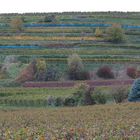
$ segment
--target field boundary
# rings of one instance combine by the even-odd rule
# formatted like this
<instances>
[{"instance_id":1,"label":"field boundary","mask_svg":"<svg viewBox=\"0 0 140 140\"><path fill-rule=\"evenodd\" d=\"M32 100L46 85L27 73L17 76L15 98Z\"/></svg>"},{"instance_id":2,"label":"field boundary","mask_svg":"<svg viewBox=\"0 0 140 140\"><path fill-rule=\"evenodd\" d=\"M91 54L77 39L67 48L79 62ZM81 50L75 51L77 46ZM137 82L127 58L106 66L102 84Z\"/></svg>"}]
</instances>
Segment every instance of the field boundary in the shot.
<instances>
[{"instance_id":1,"label":"field boundary","mask_svg":"<svg viewBox=\"0 0 140 140\"><path fill-rule=\"evenodd\" d=\"M57 81L47 82L26 82L22 85L23 87L32 88L41 88L39 87L43 88L41 87L48 88L55 88L59 87L61 88L65 87L63 88L74 87L76 84L81 83L85 83L89 85L90 87L105 86L117 86L122 85L120 86L131 85L134 81L134 79L129 79L125 80L95 80L79 81L67 81L61 82Z\"/></svg>"}]
</instances>

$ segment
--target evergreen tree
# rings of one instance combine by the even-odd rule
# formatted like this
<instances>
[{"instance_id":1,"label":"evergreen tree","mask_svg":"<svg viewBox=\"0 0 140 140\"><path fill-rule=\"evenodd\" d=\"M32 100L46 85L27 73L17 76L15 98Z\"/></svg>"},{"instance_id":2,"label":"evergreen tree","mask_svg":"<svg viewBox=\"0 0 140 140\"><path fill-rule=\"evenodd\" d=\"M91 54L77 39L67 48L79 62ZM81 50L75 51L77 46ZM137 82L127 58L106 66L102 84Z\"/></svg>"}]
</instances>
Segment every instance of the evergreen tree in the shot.
<instances>
[{"instance_id":1,"label":"evergreen tree","mask_svg":"<svg viewBox=\"0 0 140 140\"><path fill-rule=\"evenodd\" d=\"M136 101L140 102L140 78L138 79L136 79L133 84L129 94L128 97L128 101L133 102L138 102Z\"/></svg>"}]
</instances>

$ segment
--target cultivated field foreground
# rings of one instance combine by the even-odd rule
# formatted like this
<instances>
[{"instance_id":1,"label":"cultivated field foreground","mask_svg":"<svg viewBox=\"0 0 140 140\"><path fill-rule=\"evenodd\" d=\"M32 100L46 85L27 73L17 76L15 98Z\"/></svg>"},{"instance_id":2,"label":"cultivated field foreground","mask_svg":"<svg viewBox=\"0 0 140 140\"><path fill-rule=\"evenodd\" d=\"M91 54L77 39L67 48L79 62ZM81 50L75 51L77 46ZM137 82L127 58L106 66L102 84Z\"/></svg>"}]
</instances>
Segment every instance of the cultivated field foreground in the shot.
<instances>
[{"instance_id":1,"label":"cultivated field foreground","mask_svg":"<svg viewBox=\"0 0 140 140\"><path fill-rule=\"evenodd\" d=\"M46 109L42 108L38 109L26 109L0 110L0 140L33 140L37 139L38 140L71 140L109 140L107 139L116 140L136 140L140 138L140 103L125 103L123 104L99 105L82 107L60 108Z\"/></svg>"}]
</instances>

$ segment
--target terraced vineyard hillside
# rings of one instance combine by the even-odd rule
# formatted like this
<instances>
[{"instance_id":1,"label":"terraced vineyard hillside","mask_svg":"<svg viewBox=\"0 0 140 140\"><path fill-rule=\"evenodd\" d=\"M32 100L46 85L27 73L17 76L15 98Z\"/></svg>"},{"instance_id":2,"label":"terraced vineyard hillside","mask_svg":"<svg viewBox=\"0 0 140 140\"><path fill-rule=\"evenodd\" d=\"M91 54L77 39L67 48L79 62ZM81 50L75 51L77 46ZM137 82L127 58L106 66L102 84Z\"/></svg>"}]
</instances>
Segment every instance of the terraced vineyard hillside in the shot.
<instances>
[{"instance_id":1,"label":"terraced vineyard hillside","mask_svg":"<svg viewBox=\"0 0 140 140\"><path fill-rule=\"evenodd\" d=\"M0 87L4 88L9 87L34 87L34 88L41 87L47 88L47 86L51 80L51 87L57 87L64 88L73 87L76 80L81 80L77 82L80 83L87 79L92 86L96 86L97 82L101 86L111 86L109 81L111 77L112 83L118 83L117 85L121 86L124 80L125 85L130 85L136 77L135 72L139 66L140 60L140 21L140 12L129 12L125 13L121 12L72 12L65 12L63 13L37 13L15 14L1 14L0 17ZM72 79L68 74L69 69L68 62L68 57L75 54L78 55L82 62L84 69L77 79ZM112 27L113 28L122 32L124 38L120 41L112 41L108 39L109 31ZM102 67L110 71L113 76L105 78L107 77L100 76L99 71ZM39 64L43 63L45 69L44 73L39 72L37 65L35 67L35 63ZM41 63L37 61L42 59Z\"/></svg>"},{"instance_id":2,"label":"terraced vineyard hillside","mask_svg":"<svg viewBox=\"0 0 140 140\"><path fill-rule=\"evenodd\" d=\"M140 59L139 58L140 48L139 44L140 30L140 22L139 13L123 13L119 12L109 13L110 12L102 13L96 13L54 13L46 14L44 13L40 14L36 13L32 14L22 14L24 15L10 14L0 15L0 51L1 57L0 61L2 64L6 55L14 55L18 57L23 64L29 63L33 58L45 58L47 62L47 65L55 65L61 71L65 71L67 67L66 63L68 55L75 53L81 57L84 62L85 68L91 71L97 68L103 64L108 64L118 69L120 69L126 66L131 63L133 64L139 64ZM116 23L120 25L124 31L124 33L126 38L125 42L117 43L108 42L104 37L96 37L95 31L98 27L105 34L106 29ZM21 18L23 21L23 28L20 32L12 28L11 27L11 21L16 18ZM48 15L48 20L46 19Z\"/></svg>"},{"instance_id":3,"label":"terraced vineyard hillside","mask_svg":"<svg viewBox=\"0 0 140 140\"><path fill-rule=\"evenodd\" d=\"M128 103L130 90L136 92L139 85L139 81L135 81L133 89L131 86L135 79L140 77L140 12L65 12L63 13L40 13L10 14L0 14L0 140L89 140L119 140L139 139L140 122L139 115L140 111L139 103ZM132 94L130 95L134 98Z\"/></svg>"},{"instance_id":4,"label":"terraced vineyard hillside","mask_svg":"<svg viewBox=\"0 0 140 140\"><path fill-rule=\"evenodd\" d=\"M92 62L99 61L99 62L103 61L108 62L112 61L123 62L128 62L130 61L135 62L139 62L139 35L140 37L139 13L123 13L118 13L50 13L55 17L49 22L45 22L45 17L49 14L30 14L18 15L14 14L8 15L1 15L0 23L1 21L0 30L0 43L1 47L0 53L3 55L27 55L29 59L30 55L43 56L49 61L57 62L58 61L64 62L69 54L75 53L79 54L82 58L87 64L91 65ZM103 32L114 23L120 24L123 29L126 36L126 42L116 44L108 42L102 37L96 37L95 30L98 26ZM15 18L22 18L23 22L24 29L21 31L16 31L10 27L10 22Z\"/></svg>"}]
</instances>

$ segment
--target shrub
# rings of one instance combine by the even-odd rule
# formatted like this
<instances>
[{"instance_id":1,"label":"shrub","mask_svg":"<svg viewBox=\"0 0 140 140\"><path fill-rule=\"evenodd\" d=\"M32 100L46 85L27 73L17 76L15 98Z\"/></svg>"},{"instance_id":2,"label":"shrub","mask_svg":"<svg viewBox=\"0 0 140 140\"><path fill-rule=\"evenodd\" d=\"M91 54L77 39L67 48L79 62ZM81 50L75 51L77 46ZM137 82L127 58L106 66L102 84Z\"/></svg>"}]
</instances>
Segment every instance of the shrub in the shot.
<instances>
[{"instance_id":1,"label":"shrub","mask_svg":"<svg viewBox=\"0 0 140 140\"><path fill-rule=\"evenodd\" d=\"M97 104L105 104L107 101L106 95L102 93L99 91L98 92L94 92L92 97L93 99L96 103Z\"/></svg>"},{"instance_id":2,"label":"shrub","mask_svg":"<svg viewBox=\"0 0 140 140\"><path fill-rule=\"evenodd\" d=\"M22 63L29 63L30 61L30 56L26 56L28 55L24 56L26 55L20 55L19 57L18 55L18 59L17 57L18 61L20 61Z\"/></svg>"},{"instance_id":3,"label":"shrub","mask_svg":"<svg viewBox=\"0 0 140 140\"><path fill-rule=\"evenodd\" d=\"M0 79L7 79L9 76L6 70L5 69L1 69L3 70L0 70Z\"/></svg>"},{"instance_id":4,"label":"shrub","mask_svg":"<svg viewBox=\"0 0 140 140\"><path fill-rule=\"evenodd\" d=\"M116 103L120 103L127 99L128 95L128 87L120 86L116 86L118 87L114 87L112 90L112 94L113 98Z\"/></svg>"},{"instance_id":5,"label":"shrub","mask_svg":"<svg viewBox=\"0 0 140 140\"><path fill-rule=\"evenodd\" d=\"M70 55L68 58L68 63L69 71L74 72L81 72L79 71L83 70L84 66L83 67L82 59L76 54L72 54L74 55Z\"/></svg>"},{"instance_id":6,"label":"shrub","mask_svg":"<svg viewBox=\"0 0 140 140\"><path fill-rule=\"evenodd\" d=\"M136 78L136 70L137 72L136 68L132 67L128 67L130 68L127 68L127 75L132 78Z\"/></svg>"},{"instance_id":7,"label":"shrub","mask_svg":"<svg viewBox=\"0 0 140 140\"><path fill-rule=\"evenodd\" d=\"M17 63L17 56L13 55L7 55L4 60L4 63L8 64L9 63Z\"/></svg>"},{"instance_id":8,"label":"shrub","mask_svg":"<svg viewBox=\"0 0 140 140\"><path fill-rule=\"evenodd\" d=\"M77 80L86 80L90 79L90 75L88 71L82 70L84 71L78 72L80 73L76 75L78 75Z\"/></svg>"},{"instance_id":9,"label":"shrub","mask_svg":"<svg viewBox=\"0 0 140 140\"><path fill-rule=\"evenodd\" d=\"M95 36L98 37L102 37L103 35L103 34L102 30L98 27L99 28L96 28L95 32Z\"/></svg>"},{"instance_id":10,"label":"shrub","mask_svg":"<svg viewBox=\"0 0 140 140\"><path fill-rule=\"evenodd\" d=\"M102 66L104 67L99 68L97 72L97 75L102 78L107 79L109 79L114 78L114 74L111 69L111 68L107 66Z\"/></svg>"},{"instance_id":11,"label":"shrub","mask_svg":"<svg viewBox=\"0 0 140 140\"><path fill-rule=\"evenodd\" d=\"M55 100L55 106L63 106L63 102L64 102L62 98L61 97L57 97Z\"/></svg>"},{"instance_id":12,"label":"shrub","mask_svg":"<svg viewBox=\"0 0 140 140\"><path fill-rule=\"evenodd\" d=\"M2 69L3 65L4 64L0 64L0 71Z\"/></svg>"},{"instance_id":13,"label":"shrub","mask_svg":"<svg viewBox=\"0 0 140 140\"><path fill-rule=\"evenodd\" d=\"M121 26L120 26L116 24L112 25L114 26L108 28L107 31L107 40L113 42L114 43L118 43L123 42L125 38L123 30L122 30Z\"/></svg>"},{"instance_id":14,"label":"shrub","mask_svg":"<svg viewBox=\"0 0 140 140\"><path fill-rule=\"evenodd\" d=\"M54 67L56 66L52 66L48 68L46 74L46 79L44 80L49 81L55 81L59 80L60 76L60 72Z\"/></svg>"},{"instance_id":15,"label":"shrub","mask_svg":"<svg viewBox=\"0 0 140 140\"><path fill-rule=\"evenodd\" d=\"M90 105L94 104L94 102L92 98L92 91L90 87L86 84L83 83L81 84L76 85L76 91L77 92L73 93L73 97L75 100L77 105Z\"/></svg>"},{"instance_id":16,"label":"shrub","mask_svg":"<svg viewBox=\"0 0 140 140\"><path fill-rule=\"evenodd\" d=\"M128 96L128 101L134 102L138 102L136 101L140 102L140 79L136 79L133 84L131 88L130 92Z\"/></svg>"},{"instance_id":17,"label":"shrub","mask_svg":"<svg viewBox=\"0 0 140 140\"><path fill-rule=\"evenodd\" d=\"M17 87L21 86L19 82L18 84L16 81L9 79L2 79L4 80L0 80L0 87Z\"/></svg>"},{"instance_id":18,"label":"shrub","mask_svg":"<svg viewBox=\"0 0 140 140\"><path fill-rule=\"evenodd\" d=\"M74 54L68 57L68 71L69 79L74 80L80 80L80 76L79 76L82 71L83 71L84 67L81 59L77 54Z\"/></svg>"},{"instance_id":19,"label":"shrub","mask_svg":"<svg viewBox=\"0 0 140 140\"><path fill-rule=\"evenodd\" d=\"M21 71L21 73L17 76L16 81L18 83L23 83L27 81L31 81L35 79L36 69L36 62L34 59L28 66Z\"/></svg>"},{"instance_id":20,"label":"shrub","mask_svg":"<svg viewBox=\"0 0 140 140\"><path fill-rule=\"evenodd\" d=\"M72 80L86 80L90 79L90 77L89 72L82 70L84 71L76 72L69 72L68 75L69 79Z\"/></svg>"},{"instance_id":21,"label":"shrub","mask_svg":"<svg viewBox=\"0 0 140 140\"><path fill-rule=\"evenodd\" d=\"M89 87L87 86L89 85L87 85L83 83L84 84L80 84L76 85L75 90L76 88L76 92L72 94L74 95L73 96L75 100L77 105L84 105L85 92L87 92Z\"/></svg>"},{"instance_id":22,"label":"shrub","mask_svg":"<svg viewBox=\"0 0 140 140\"><path fill-rule=\"evenodd\" d=\"M44 22L54 22L55 20L55 15L47 15L46 17L45 15Z\"/></svg>"},{"instance_id":23,"label":"shrub","mask_svg":"<svg viewBox=\"0 0 140 140\"><path fill-rule=\"evenodd\" d=\"M55 106L55 98L51 96L50 95L47 99L47 105L50 106Z\"/></svg>"},{"instance_id":24,"label":"shrub","mask_svg":"<svg viewBox=\"0 0 140 140\"><path fill-rule=\"evenodd\" d=\"M64 100L64 106L75 106L75 99L72 97L66 97Z\"/></svg>"},{"instance_id":25,"label":"shrub","mask_svg":"<svg viewBox=\"0 0 140 140\"><path fill-rule=\"evenodd\" d=\"M136 78L140 78L140 67L138 66L137 65L136 74Z\"/></svg>"}]
</instances>

